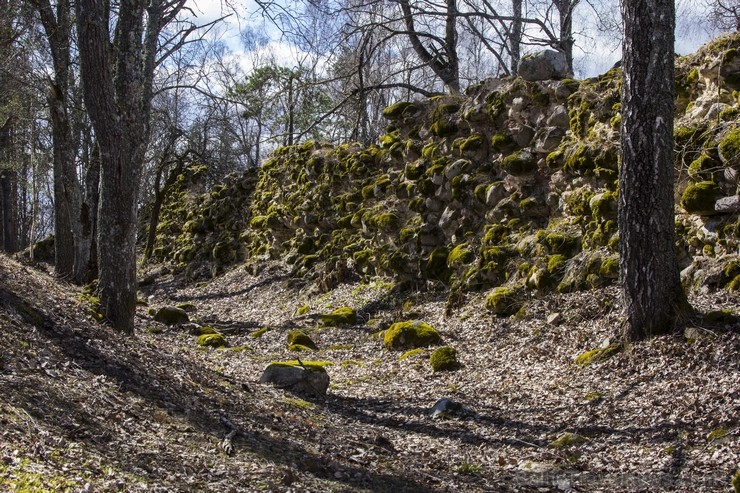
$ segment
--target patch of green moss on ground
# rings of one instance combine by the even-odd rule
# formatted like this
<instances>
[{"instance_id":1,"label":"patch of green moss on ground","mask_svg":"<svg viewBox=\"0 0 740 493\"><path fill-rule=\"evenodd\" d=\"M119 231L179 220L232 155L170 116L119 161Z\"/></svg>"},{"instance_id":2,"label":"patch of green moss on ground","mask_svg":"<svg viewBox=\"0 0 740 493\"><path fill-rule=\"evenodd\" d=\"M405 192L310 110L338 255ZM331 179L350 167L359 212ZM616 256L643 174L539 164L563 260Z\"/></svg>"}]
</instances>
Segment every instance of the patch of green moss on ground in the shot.
<instances>
[{"instance_id":1,"label":"patch of green moss on ground","mask_svg":"<svg viewBox=\"0 0 740 493\"><path fill-rule=\"evenodd\" d=\"M566 448L581 445L588 442L588 438L578 434L567 432L561 435L550 443L550 446L554 448Z\"/></svg>"},{"instance_id":2,"label":"patch of green moss on ground","mask_svg":"<svg viewBox=\"0 0 740 493\"><path fill-rule=\"evenodd\" d=\"M219 333L207 333L199 336L196 341L197 345L203 347L212 347L216 348L227 347L228 343L223 335Z\"/></svg>"},{"instance_id":3,"label":"patch of green moss on ground","mask_svg":"<svg viewBox=\"0 0 740 493\"><path fill-rule=\"evenodd\" d=\"M468 245L464 243L457 246L451 250L447 258L447 263L449 267L452 267L460 265L466 265L472 262L475 258L475 254L468 249Z\"/></svg>"},{"instance_id":4,"label":"patch of green moss on ground","mask_svg":"<svg viewBox=\"0 0 740 493\"><path fill-rule=\"evenodd\" d=\"M426 350L422 348L416 348L405 352L399 356L398 360L400 361L417 356L418 355L423 354L427 351Z\"/></svg>"},{"instance_id":5,"label":"patch of green moss on ground","mask_svg":"<svg viewBox=\"0 0 740 493\"><path fill-rule=\"evenodd\" d=\"M353 325L357 323L357 314L355 309L346 306L338 308L327 314L320 314L319 318L323 326Z\"/></svg>"},{"instance_id":6,"label":"patch of green moss on ground","mask_svg":"<svg viewBox=\"0 0 740 493\"><path fill-rule=\"evenodd\" d=\"M457 358L457 353L456 349L450 346L442 346L433 351L430 357L430 364L434 372L443 371L450 371L456 369L459 365Z\"/></svg>"},{"instance_id":7,"label":"patch of green moss on ground","mask_svg":"<svg viewBox=\"0 0 740 493\"><path fill-rule=\"evenodd\" d=\"M386 349L395 349L424 347L438 343L441 339L438 331L425 322L419 321L396 322L385 331L383 338L384 345Z\"/></svg>"},{"instance_id":8,"label":"patch of green moss on ground","mask_svg":"<svg viewBox=\"0 0 740 493\"><path fill-rule=\"evenodd\" d=\"M593 349L580 354L574 358L574 363L580 366L586 366L594 362L603 360L619 352L623 347L619 344L614 343L602 348Z\"/></svg>"},{"instance_id":9,"label":"patch of green moss on ground","mask_svg":"<svg viewBox=\"0 0 740 493\"><path fill-rule=\"evenodd\" d=\"M257 339L262 337L265 333L273 329L272 328L272 327L267 326L250 333L250 337Z\"/></svg>"}]
</instances>

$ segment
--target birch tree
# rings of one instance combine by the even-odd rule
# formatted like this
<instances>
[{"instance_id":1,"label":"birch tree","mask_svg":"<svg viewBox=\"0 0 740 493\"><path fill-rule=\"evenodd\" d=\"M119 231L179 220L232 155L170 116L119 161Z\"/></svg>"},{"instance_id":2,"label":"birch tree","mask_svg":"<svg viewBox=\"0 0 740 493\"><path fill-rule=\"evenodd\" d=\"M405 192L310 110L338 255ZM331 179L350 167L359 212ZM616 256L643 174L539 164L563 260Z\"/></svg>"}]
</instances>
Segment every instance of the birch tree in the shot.
<instances>
[{"instance_id":1,"label":"birch tree","mask_svg":"<svg viewBox=\"0 0 740 493\"><path fill-rule=\"evenodd\" d=\"M619 175L619 204L618 221L620 240L621 289L625 305L624 337L628 340L636 340L671 331L687 305L680 281L678 261L675 249L673 174L673 125L675 100L674 51L675 0L622 0L622 13L624 26L621 139L621 163Z\"/></svg>"}]
</instances>

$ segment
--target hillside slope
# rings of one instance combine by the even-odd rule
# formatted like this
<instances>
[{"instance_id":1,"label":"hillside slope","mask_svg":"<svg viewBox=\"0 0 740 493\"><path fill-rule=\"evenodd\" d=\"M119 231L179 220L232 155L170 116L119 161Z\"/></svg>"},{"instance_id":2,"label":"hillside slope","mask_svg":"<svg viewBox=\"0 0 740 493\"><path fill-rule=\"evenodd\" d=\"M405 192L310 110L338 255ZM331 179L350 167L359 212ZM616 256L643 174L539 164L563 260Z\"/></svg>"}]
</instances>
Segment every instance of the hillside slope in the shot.
<instances>
[{"instance_id":1,"label":"hillside slope","mask_svg":"<svg viewBox=\"0 0 740 493\"><path fill-rule=\"evenodd\" d=\"M619 303L612 288L528 298L527 311L510 318L493 317L483 309L482 294L471 294L449 312L444 293L427 291L401 294L386 282L345 285L318 296L315 285L289 277L286 265L272 262L253 275L240 267L197 287L163 272L145 290L135 338L126 338L93 321L91 298L37 270L0 255L0 489L25 492L56 491L248 492L257 491L430 491L643 491L660 492L727 491L740 462L740 397L737 386L740 374L740 333L734 296L720 292L690 298L695 307L705 312L723 309L685 333L644 342L587 365L575 364L574 357L603 344L619 324ZM296 358L286 347L288 332L301 328L317 343L317 351L299 354L305 360L325 360L332 384L325 398L307 399L257 381L270 361ZM456 348L460 365L456 371L432 372L429 366L430 347L409 353L386 349L374 334L396 320L420 319L439 329L443 343ZM168 327L153 321L148 310L176 304L188 307L192 323ZM328 327L318 323L319 316L343 305L356 308L359 320L351 325ZM207 324L224 334L230 347L216 350L197 347L193 333ZM463 404L467 412L444 419L431 419L428 411L441 396ZM227 451L221 445L227 432L238 429Z\"/></svg>"}]
</instances>

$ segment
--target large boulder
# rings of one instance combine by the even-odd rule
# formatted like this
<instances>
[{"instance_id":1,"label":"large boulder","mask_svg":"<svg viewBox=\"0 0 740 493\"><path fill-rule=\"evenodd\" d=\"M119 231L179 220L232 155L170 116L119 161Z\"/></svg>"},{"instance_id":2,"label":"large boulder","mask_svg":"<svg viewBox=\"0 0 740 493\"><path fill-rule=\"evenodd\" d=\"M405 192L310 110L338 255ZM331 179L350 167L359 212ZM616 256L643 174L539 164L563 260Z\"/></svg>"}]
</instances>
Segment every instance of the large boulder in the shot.
<instances>
[{"instance_id":1,"label":"large boulder","mask_svg":"<svg viewBox=\"0 0 740 493\"><path fill-rule=\"evenodd\" d=\"M525 80L534 81L561 79L571 76L568 66L565 54L562 52L551 50L546 50L526 55L520 60L518 67L518 75Z\"/></svg>"},{"instance_id":2,"label":"large boulder","mask_svg":"<svg viewBox=\"0 0 740 493\"><path fill-rule=\"evenodd\" d=\"M329 386L330 380L328 375L322 365L308 362L304 363L284 362L276 362L267 366L260 379L260 383L268 383L296 394L319 397L325 395Z\"/></svg>"}]
</instances>

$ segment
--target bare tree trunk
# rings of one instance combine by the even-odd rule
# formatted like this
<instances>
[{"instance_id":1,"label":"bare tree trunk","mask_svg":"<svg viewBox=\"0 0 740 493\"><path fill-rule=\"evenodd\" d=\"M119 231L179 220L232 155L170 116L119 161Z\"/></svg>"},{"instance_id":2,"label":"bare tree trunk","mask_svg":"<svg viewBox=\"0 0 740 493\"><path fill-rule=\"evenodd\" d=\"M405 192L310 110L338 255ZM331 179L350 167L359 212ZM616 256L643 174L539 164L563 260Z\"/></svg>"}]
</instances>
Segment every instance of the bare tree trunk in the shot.
<instances>
[{"instance_id":1,"label":"bare tree trunk","mask_svg":"<svg viewBox=\"0 0 740 493\"><path fill-rule=\"evenodd\" d=\"M510 68L512 76L516 76L518 72L518 65L521 58L521 42L523 30L522 29L522 0L512 0L513 19L511 26L511 33L509 39L510 51L511 57Z\"/></svg>"},{"instance_id":2,"label":"bare tree trunk","mask_svg":"<svg viewBox=\"0 0 740 493\"><path fill-rule=\"evenodd\" d=\"M552 0L558 12L560 21L559 44L559 49L565 54L569 72L573 74L573 52L574 40L572 30L574 12L580 0Z\"/></svg>"},{"instance_id":3,"label":"bare tree trunk","mask_svg":"<svg viewBox=\"0 0 740 493\"><path fill-rule=\"evenodd\" d=\"M115 51L111 46L107 3L103 0L79 0L76 5L80 56L86 105L99 143L101 163L101 179L98 236L99 287L102 311L110 323L121 332L133 333L136 301L136 208L139 184L148 138L148 125L151 101L151 80L153 76L156 39L161 20L161 2L153 0L147 10L145 1L131 0L121 3L115 30ZM145 10L154 33L154 39L150 38L151 31L145 32Z\"/></svg>"},{"instance_id":4,"label":"bare tree trunk","mask_svg":"<svg viewBox=\"0 0 740 493\"><path fill-rule=\"evenodd\" d=\"M3 169L0 173L0 194L2 205L2 247L5 252L13 252L17 251L18 240L17 235L16 220L17 214L14 190L15 172L11 169Z\"/></svg>"},{"instance_id":5,"label":"bare tree trunk","mask_svg":"<svg viewBox=\"0 0 740 493\"><path fill-rule=\"evenodd\" d=\"M681 286L674 237L673 126L675 97L674 60L674 34L675 12L674 0L622 0L622 9L624 27L621 144L621 164L619 178L619 212L621 287L625 305L624 338L635 340L671 331L688 305Z\"/></svg>"}]
</instances>

